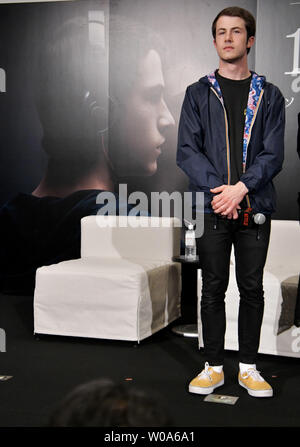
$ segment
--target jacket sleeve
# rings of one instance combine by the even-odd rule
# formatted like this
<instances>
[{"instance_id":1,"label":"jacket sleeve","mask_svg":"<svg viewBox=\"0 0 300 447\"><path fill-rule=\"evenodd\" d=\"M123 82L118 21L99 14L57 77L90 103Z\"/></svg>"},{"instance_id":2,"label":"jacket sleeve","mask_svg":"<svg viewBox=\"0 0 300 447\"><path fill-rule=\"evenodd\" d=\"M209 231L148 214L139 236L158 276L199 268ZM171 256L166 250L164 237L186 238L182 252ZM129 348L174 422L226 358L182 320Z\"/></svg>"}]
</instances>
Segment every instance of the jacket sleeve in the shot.
<instances>
[{"instance_id":1,"label":"jacket sleeve","mask_svg":"<svg viewBox=\"0 0 300 447\"><path fill-rule=\"evenodd\" d=\"M222 185L223 181L219 176L215 168L208 158L204 153L203 146L203 130L200 119L199 111L190 90L189 86L186 91L181 113L179 124L177 156L177 164L187 175L190 179L191 183L203 191L209 192L209 189Z\"/></svg>"},{"instance_id":2,"label":"jacket sleeve","mask_svg":"<svg viewBox=\"0 0 300 447\"><path fill-rule=\"evenodd\" d=\"M285 102L280 90L276 87L274 87L274 93L268 102L268 110L265 124L263 132L263 150L257 154L252 164L247 169L240 179L246 186L250 193L259 191L277 175L281 171L284 158L284 142L285 120Z\"/></svg>"}]
</instances>

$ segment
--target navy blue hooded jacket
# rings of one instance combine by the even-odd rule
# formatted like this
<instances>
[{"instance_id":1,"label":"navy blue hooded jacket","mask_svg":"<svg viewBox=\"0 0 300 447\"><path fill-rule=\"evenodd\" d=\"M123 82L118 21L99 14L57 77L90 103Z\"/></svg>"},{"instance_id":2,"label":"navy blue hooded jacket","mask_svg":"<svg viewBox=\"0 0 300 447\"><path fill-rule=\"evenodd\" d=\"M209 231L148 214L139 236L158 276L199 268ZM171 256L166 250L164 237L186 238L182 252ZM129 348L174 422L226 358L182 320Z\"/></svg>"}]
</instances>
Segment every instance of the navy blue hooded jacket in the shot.
<instances>
[{"instance_id":1,"label":"navy blue hooded jacket","mask_svg":"<svg viewBox=\"0 0 300 447\"><path fill-rule=\"evenodd\" d=\"M177 163L190 179L190 191L204 191L204 212L213 212L211 205L213 197L210 189L226 184L230 184L230 152L228 132L228 122L220 87L213 72L187 88L182 108L179 126L177 158ZM247 197L248 206L252 207L254 211L269 214L275 211L275 192L272 179L281 171L284 155L285 102L280 90L263 77L252 72L245 122L243 145L243 172L240 179L249 190Z\"/></svg>"}]
</instances>

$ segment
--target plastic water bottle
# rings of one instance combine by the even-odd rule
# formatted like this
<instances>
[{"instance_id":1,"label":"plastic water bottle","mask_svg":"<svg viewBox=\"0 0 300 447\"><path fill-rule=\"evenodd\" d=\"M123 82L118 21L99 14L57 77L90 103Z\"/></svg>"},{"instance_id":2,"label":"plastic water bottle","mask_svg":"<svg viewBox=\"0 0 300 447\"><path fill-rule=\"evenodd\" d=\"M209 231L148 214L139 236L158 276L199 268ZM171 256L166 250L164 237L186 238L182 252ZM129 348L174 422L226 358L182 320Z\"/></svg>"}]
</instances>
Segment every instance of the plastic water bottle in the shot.
<instances>
[{"instance_id":1,"label":"plastic water bottle","mask_svg":"<svg viewBox=\"0 0 300 447\"><path fill-rule=\"evenodd\" d=\"M194 228L192 224L188 224L188 229L185 234L185 258L190 261L195 260L196 260L196 244L195 233Z\"/></svg>"}]
</instances>

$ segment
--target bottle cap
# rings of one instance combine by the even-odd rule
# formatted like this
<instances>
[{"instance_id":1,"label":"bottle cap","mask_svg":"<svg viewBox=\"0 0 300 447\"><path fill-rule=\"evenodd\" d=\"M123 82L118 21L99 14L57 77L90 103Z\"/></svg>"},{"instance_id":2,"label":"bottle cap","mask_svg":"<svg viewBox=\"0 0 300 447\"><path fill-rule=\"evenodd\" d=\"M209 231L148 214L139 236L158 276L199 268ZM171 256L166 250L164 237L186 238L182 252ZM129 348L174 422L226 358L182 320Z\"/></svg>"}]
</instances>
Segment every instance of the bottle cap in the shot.
<instances>
[{"instance_id":1,"label":"bottle cap","mask_svg":"<svg viewBox=\"0 0 300 447\"><path fill-rule=\"evenodd\" d=\"M193 230L194 226L191 224L189 224L188 227L189 230Z\"/></svg>"}]
</instances>

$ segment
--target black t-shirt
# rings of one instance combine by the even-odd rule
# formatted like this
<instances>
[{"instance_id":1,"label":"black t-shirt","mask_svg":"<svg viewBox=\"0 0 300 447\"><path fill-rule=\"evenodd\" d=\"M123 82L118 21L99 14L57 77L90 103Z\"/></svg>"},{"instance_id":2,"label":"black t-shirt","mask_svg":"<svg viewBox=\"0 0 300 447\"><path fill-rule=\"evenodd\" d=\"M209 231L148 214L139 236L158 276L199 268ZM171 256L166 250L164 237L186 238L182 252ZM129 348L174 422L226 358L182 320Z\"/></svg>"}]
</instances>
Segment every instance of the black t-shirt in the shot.
<instances>
[{"instance_id":1,"label":"black t-shirt","mask_svg":"<svg viewBox=\"0 0 300 447\"><path fill-rule=\"evenodd\" d=\"M222 77L217 70L216 77L221 89L228 120L230 152L230 184L234 184L238 182L242 173L243 136L244 132L245 118L251 80L251 76L242 80L234 80Z\"/></svg>"}]
</instances>

